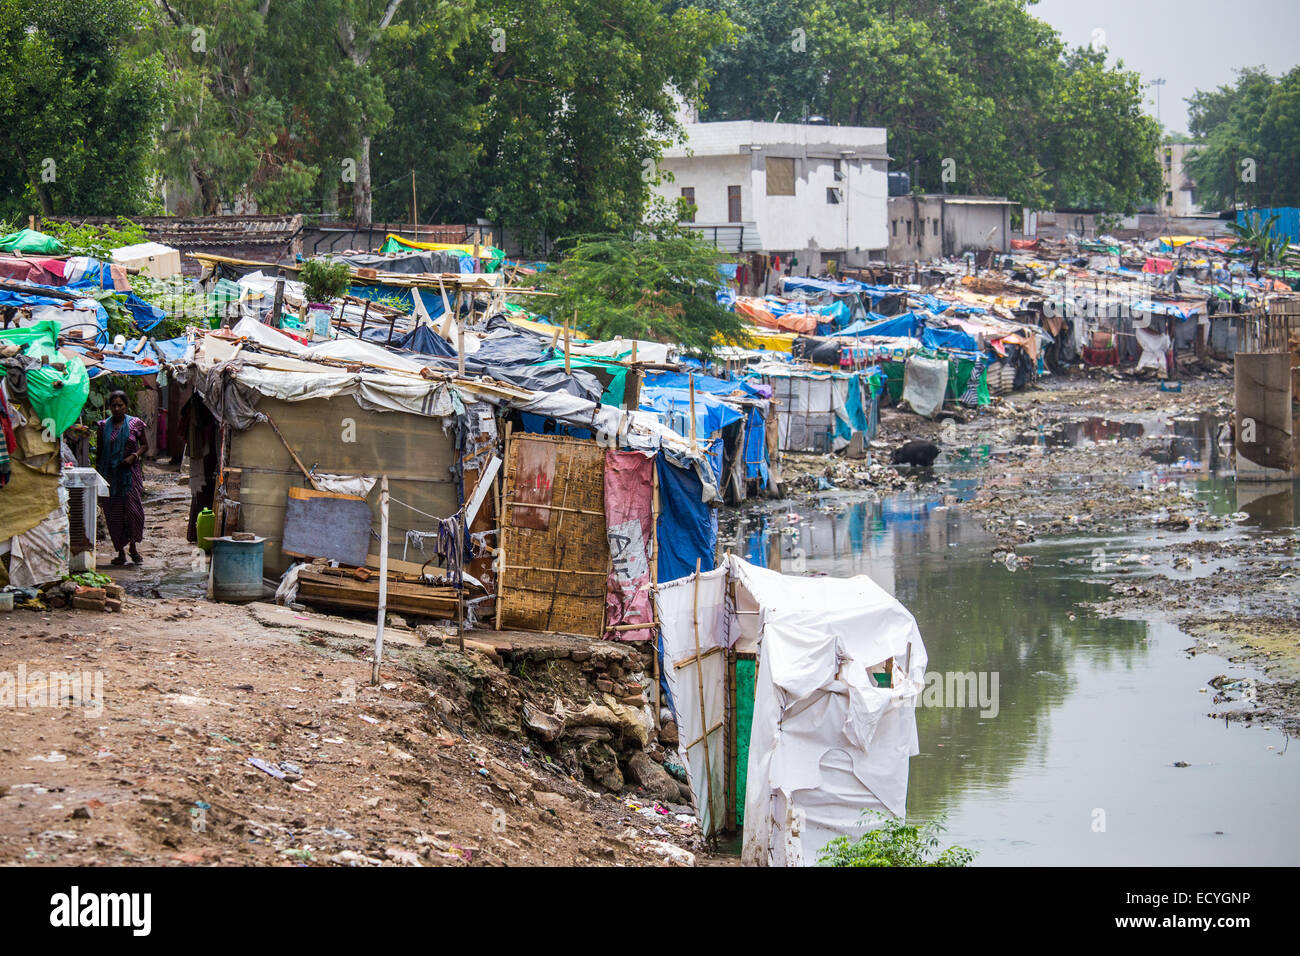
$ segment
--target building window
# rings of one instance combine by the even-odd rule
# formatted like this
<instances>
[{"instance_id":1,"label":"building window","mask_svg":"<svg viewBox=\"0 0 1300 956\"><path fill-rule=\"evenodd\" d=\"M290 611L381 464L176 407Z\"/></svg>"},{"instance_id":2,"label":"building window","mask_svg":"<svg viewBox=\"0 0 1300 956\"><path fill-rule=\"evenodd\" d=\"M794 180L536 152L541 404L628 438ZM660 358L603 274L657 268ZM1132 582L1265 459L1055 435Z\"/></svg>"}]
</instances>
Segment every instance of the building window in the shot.
<instances>
[{"instance_id":1,"label":"building window","mask_svg":"<svg viewBox=\"0 0 1300 956\"><path fill-rule=\"evenodd\" d=\"M833 160L833 179L838 182L843 181L845 177L843 171L842 160L837 158Z\"/></svg>"},{"instance_id":2,"label":"building window","mask_svg":"<svg viewBox=\"0 0 1300 956\"><path fill-rule=\"evenodd\" d=\"M1167 206L1173 204L1173 191L1167 191L1165 201Z\"/></svg>"},{"instance_id":3,"label":"building window","mask_svg":"<svg viewBox=\"0 0 1300 956\"><path fill-rule=\"evenodd\" d=\"M731 185L727 187L728 197L728 222L742 222L741 195L741 187L738 185Z\"/></svg>"},{"instance_id":4,"label":"building window","mask_svg":"<svg viewBox=\"0 0 1300 956\"><path fill-rule=\"evenodd\" d=\"M795 196L795 160L791 158L783 158L769 157L765 159L766 179L766 193L770 196Z\"/></svg>"},{"instance_id":5,"label":"building window","mask_svg":"<svg viewBox=\"0 0 1300 956\"><path fill-rule=\"evenodd\" d=\"M908 219L910 220L906 220L906 237L909 242L912 236L912 220Z\"/></svg>"},{"instance_id":6,"label":"building window","mask_svg":"<svg viewBox=\"0 0 1300 956\"><path fill-rule=\"evenodd\" d=\"M937 236L939 223L938 219L932 219L932 235Z\"/></svg>"},{"instance_id":7,"label":"building window","mask_svg":"<svg viewBox=\"0 0 1300 956\"><path fill-rule=\"evenodd\" d=\"M840 204L842 197L841 189L838 187L827 187L826 192L826 200L828 204Z\"/></svg>"},{"instance_id":8,"label":"building window","mask_svg":"<svg viewBox=\"0 0 1300 956\"><path fill-rule=\"evenodd\" d=\"M688 207L684 213L682 222L695 222L696 211L695 196L695 191L694 187L681 187L681 198Z\"/></svg>"},{"instance_id":9,"label":"building window","mask_svg":"<svg viewBox=\"0 0 1300 956\"><path fill-rule=\"evenodd\" d=\"M894 218L891 222L893 236L897 238L898 232L898 220Z\"/></svg>"}]
</instances>

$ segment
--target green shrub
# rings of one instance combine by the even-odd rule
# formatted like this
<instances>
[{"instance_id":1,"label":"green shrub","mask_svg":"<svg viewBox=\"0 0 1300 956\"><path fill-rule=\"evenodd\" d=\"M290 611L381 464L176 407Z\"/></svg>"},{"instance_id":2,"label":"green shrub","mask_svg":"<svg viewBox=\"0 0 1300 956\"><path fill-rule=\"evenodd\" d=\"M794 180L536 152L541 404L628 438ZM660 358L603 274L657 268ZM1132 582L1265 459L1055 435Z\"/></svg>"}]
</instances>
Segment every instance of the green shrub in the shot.
<instances>
[{"instance_id":1,"label":"green shrub","mask_svg":"<svg viewBox=\"0 0 1300 956\"><path fill-rule=\"evenodd\" d=\"M906 866L913 867L963 867L971 863L976 855L968 849L955 846L939 851L939 836L945 829L945 814L917 826L875 811L865 811L863 815L864 825L870 824L872 815L883 819L883 824L867 831L855 841L842 836L829 842L818 854L818 865L833 867Z\"/></svg>"},{"instance_id":2,"label":"green shrub","mask_svg":"<svg viewBox=\"0 0 1300 956\"><path fill-rule=\"evenodd\" d=\"M299 271L299 279L304 283L307 302L325 304L345 293L351 284L351 270L347 262L324 259L312 259L305 262Z\"/></svg>"}]
</instances>

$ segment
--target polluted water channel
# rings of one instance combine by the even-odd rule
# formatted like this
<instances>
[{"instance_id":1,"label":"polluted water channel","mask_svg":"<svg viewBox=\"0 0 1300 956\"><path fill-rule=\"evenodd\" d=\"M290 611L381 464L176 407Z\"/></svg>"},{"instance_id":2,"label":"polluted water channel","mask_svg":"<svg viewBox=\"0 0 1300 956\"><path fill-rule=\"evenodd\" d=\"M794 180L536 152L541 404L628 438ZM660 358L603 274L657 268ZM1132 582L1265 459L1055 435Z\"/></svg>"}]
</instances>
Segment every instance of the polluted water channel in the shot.
<instances>
[{"instance_id":1,"label":"polluted water channel","mask_svg":"<svg viewBox=\"0 0 1300 956\"><path fill-rule=\"evenodd\" d=\"M1276 729L1210 718L1212 695L1202 692L1214 676L1257 677L1259 672L1208 654L1188 655L1192 639L1167 620L1102 617L1078 604L1106 600L1113 577L1096 571L1095 554L1147 553L1176 539L1152 528L1135 532L1045 537L1017 547L1020 563L994 560L998 538L985 529L982 515L962 509L979 480L950 471L925 489L867 501L848 493L764 504L721 531L722 545L752 562L784 571L845 577L864 573L913 611L927 645L930 677L944 680L944 688L924 698L917 715L920 754L911 760L907 818L915 822L946 815L944 841L977 851L976 865L1300 864L1300 822L1293 811L1300 792L1300 745ZM1232 476L1192 475L1175 479L1220 515L1238 511ZM1294 497L1281 518L1235 524L1220 534L1295 532Z\"/></svg>"}]
</instances>

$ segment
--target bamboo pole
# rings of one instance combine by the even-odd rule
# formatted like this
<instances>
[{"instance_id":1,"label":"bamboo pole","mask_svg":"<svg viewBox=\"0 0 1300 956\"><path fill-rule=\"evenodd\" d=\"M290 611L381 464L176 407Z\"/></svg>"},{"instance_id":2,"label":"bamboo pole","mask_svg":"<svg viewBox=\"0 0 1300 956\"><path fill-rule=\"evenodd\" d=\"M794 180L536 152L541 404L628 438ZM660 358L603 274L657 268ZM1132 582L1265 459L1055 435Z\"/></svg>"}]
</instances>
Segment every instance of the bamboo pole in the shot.
<instances>
[{"instance_id":1,"label":"bamboo pole","mask_svg":"<svg viewBox=\"0 0 1300 956\"><path fill-rule=\"evenodd\" d=\"M497 578L497 595L494 626L497 631L501 630L503 606L505 573L507 569L506 560L507 522L504 508L498 513L499 533L498 540L499 568ZM508 477L511 473L511 442L512 424L507 421L503 446L505 461L503 469L501 498L502 504L506 504Z\"/></svg>"},{"instance_id":2,"label":"bamboo pole","mask_svg":"<svg viewBox=\"0 0 1300 956\"><path fill-rule=\"evenodd\" d=\"M459 532L457 536L457 546L460 552L457 556L457 560L462 563L462 570L457 583L457 623L458 649L463 654L465 650L464 621L465 604L464 559L465 536L468 532L466 525L466 511L463 505L460 512Z\"/></svg>"},{"instance_id":3,"label":"bamboo pole","mask_svg":"<svg viewBox=\"0 0 1300 956\"><path fill-rule=\"evenodd\" d=\"M378 684L380 680L380 669L383 647L383 636L385 623L387 599L388 569L389 496L388 475L383 475L381 479L380 509L381 513L379 586L378 591L378 606L375 642L372 669L371 684Z\"/></svg>"},{"instance_id":4,"label":"bamboo pole","mask_svg":"<svg viewBox=\"0 0 1300 956\"><path fill-rule=\"evenodd\" d=\"M419 221L418 216L418 209L416 189L416 179L414 167L412 168L411 175L412 197L412 217L415 241L419 241L418 225Z\"/></svg>"},{"instance_id":5,"label":"bamboo pole","mask_svg":"<svg viewBox=\"0 0 1300 956\"><path fill-rule=\"evenodd\" d=\"M714 803L710 748L708 738L709 731L704 692L702 668L702 659L699 636L698 603L701 566L701 559L697 557L694 581L693 606L693 615L692 619L696 654L695 663L697 674L697 687L699 696L701 724L704 728L703 741L705 761L707 797L710 820L712 822Z\"/></svg>"},{"instance_id":6,"label":"bamboo pole","mask_svg":"<svg viewBox=\"0 0 1300 956\"><path fill-rule=\"evenodd\" d=\"M303 474L312 487L317 491L321 490L319 485L316 480L302 462L294 450L285 438L275 422L269 415L265 415L266 420L282 443L294 462Z\"/></svg>"},{"instance_id":7,"label":"bamboo pole","mask_svg":"<svg viewBox=\"0 0 1300 956\"><path fill-rule=\"evenodd\" d=\"M451 307L447 295L445 286L441 277L439 277L438 286L444 309L444 314L449 316L451 312ZM418 294L418 291L413 290L413 294Z\"/></svg>"},{"instance_id":8,"label":"bamboo pole","mask_svg":"<svg viewBox=\"0 0 1300 956\"><path fill-rule=\"evenodd\" d=\"M656 629L653 638L655 645L653 659L654 695L654 717L656 729L661 727L662 698L659 653L661 640L658 628L657 607L654 597L657 593L657 563L659 548L657 529L659 510L659 487L656 455L652 468L652 504L651 553L649 563L649 568L652 591L652 610L655 616Z\"/></svg>"},{"instance_id":9,"label":"bamboo pole","mask_svg":"<svg viewBox=\"0 0 1300 956\"><path fill-rule=\"evenodd\" d=\"M736 829L737 791L737 777L735 756L738 752L737 696L736 691L736 654L733 648L727 651L727 668L729 713L727 738L728 744L724 752L726 783L726 817L727 829L730 833Z\"/></svg>"},{"instance_id":10,"label":"bamboo pole","mask_svg":"<svg viewBox=\"0 0 1300 956\"><path fill-rule=\"evenodd\" d=\"M564 573L585 574L599 574L603 572L594 572L580 571L566 572L561 568L549 569L553 570L556 576L547 615L547 630L551 628L553 623L554 603L557 596L560 577ZM563 565L564 557L567 550L568 541L562 536L562 527L565 513L561 513L556 525L556 540L560 542L560 548L556 556L558 565ZM576 454L570 449L564 482L564 491L562 499L562 512L567 510L563 506L567 501L567 496L571 483L572 467Z\"/></svg>"},{"instance_id":11,"label":"bamboo pole","mask_svg":"<svg viewBox=\"0 0 1300 956\"><path fill-rule=\"evenodd\" d=\"M571 330L569 322L566 320L564 326L564 347L565 369L566 376L571 374L570 362L571 348ZM576 325L577 311L575 307L574 314L573 325Z\"/></svg>"},{"instance_id":12,"label":"bamboo pole","mask_svg":"<svg viewBox=\"0 0 1300 956\"><path fill-rule=\"evenodd\" d=\"M688 377L689 385L690 419L689 430L689 434L692 452L697 450L696 414L695 409L695 390L692 372Z\"/></svg>"}]
</instances>

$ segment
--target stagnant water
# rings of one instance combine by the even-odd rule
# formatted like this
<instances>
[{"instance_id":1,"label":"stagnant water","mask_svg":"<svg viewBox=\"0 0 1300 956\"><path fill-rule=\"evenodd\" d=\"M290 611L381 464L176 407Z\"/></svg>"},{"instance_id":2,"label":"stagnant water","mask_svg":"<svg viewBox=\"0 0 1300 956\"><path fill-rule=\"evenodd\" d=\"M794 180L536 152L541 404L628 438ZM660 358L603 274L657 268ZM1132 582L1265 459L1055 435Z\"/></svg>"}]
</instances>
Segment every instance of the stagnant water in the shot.
<instances>
[{"instance_id":1,"label":"stagnant water","mask_svg":"<svg viewBox=\"0 0 1300 956\"><path fill-rule=\"evenodd\" d=\"M998 674L996 715L977 706L918 708L919 755L912 759L908 817L916 821L947 813L945 840L977 851L976 865L1125 864L1300 864L1300 744L1275 729L1211 719L1213 690L1201 692L1215 675L1254 676L1255 671L1213 656L1184 653L1193 641L1167 621L1102 618L1075 605L1106 598L1113 575L1094 571L1097 547L1109 554L1145 554L1178 538L1157 532L1047 538L1016 549L1034 564L1013 571L989 558L997 540L983 529L983 520L952 501L972 494L976 480L960 477L958 464L932 490L867 501L834 494L813 501L787 502L741 519L722 544L760 564L837 576L867 574L914 612L927 647L930 671ZM1232 477L1215 477L1208 470L1175 478L1220 515L1249 509L1253 516L1205 537L1295 532L1300 493L1289 489L1262 505L1239 498ZM1172 436L1166 462L1205 458L1206 443ZM1214 423L1199 422L1202 437ZM1133 475L1138 483L1160 476ZM1209 573L1212 563L1190 573Z\"/></svg>"}]
</instances>

